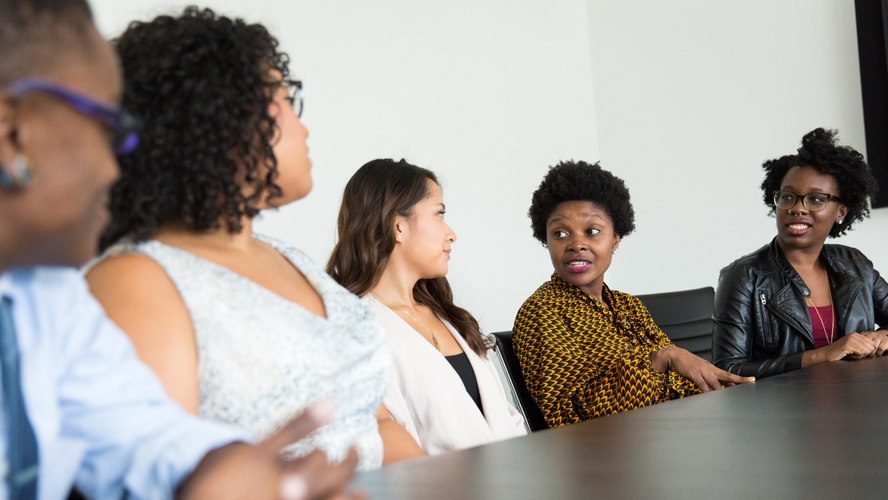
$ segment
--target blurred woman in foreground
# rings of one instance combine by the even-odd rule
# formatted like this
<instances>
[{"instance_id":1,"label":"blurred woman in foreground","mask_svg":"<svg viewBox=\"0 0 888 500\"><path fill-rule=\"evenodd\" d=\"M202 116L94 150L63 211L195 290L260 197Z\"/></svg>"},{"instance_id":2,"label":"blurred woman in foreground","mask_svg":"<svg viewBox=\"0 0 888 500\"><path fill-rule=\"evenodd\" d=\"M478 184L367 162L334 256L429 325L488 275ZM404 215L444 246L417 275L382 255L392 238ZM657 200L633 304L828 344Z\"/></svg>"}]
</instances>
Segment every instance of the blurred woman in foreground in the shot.
<instances>
[{"instance_id":1,"label":"blurred woman in foreground","mask_svg":"<svg viewBox=\"0 0 888 500\"><path fill-rule=\"evenodd\" d=\"M421 453L410 437L390 418L381 403L391 377L391 357L366 305L339 286L300 252L282 242L252 234L252 221L260 210L284 205L306 196L312 187L306 129L300 120L302 106L301 83L290 78L286 57L264 27L191 7L178 17L161 16L149 22L133 22L116 42L124 73L124 104L144 120L141 144L121 162L121 177L111 191L111 222L101 238L103 256L86 274L91 289L113 320L131 337L140 357L157 372L168 393L189 412L242 427L258 438L268 434L315 399L330 399L337 406L333 418L310 439L294 444L289 451L296 456L321 448L333 462L343 459L350 446L356 446L364 469Z\"/></svg>"}]
</instances>

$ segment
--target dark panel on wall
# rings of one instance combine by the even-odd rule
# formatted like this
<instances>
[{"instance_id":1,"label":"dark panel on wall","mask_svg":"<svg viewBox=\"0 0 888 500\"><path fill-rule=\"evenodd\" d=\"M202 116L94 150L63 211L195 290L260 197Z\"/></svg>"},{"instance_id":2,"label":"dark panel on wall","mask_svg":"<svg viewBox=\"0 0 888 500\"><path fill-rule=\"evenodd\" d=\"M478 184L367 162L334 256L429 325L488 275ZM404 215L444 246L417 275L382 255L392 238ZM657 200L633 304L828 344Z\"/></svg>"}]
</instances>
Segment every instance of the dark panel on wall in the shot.
<instances>
[{"instance_id":1,"label":"dark panel on wall","mask_svg":"<svg viewBox=\"0 0 888 500\"><path fill-rule=\"evenodd\" d=\"M868 161L879 184L880 189L873 201L873 207L888 207L888 0L855 0L861 79Z\"/></svg>"}]
</instances>

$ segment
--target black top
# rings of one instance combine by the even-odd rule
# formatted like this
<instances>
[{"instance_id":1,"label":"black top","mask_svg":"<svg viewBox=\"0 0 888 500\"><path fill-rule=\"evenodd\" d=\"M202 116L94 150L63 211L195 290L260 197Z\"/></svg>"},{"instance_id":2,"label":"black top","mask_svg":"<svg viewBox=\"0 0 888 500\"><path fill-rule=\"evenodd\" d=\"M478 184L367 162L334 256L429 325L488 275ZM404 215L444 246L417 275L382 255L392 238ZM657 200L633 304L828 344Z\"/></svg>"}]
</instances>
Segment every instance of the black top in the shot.
<instances>
[{"instance_id":1,"label":"black top","mask_svg":"<svg viewBox=\"0 0 888 500\"><path fill-rule=\"evenodd\" d=\"M457 355L447 356L445 358L450 364L462 380L467 392L474 401L483 415L484 412L477 383L477 379L467 356L464 352Z\"/></svg>"}]
</instances>

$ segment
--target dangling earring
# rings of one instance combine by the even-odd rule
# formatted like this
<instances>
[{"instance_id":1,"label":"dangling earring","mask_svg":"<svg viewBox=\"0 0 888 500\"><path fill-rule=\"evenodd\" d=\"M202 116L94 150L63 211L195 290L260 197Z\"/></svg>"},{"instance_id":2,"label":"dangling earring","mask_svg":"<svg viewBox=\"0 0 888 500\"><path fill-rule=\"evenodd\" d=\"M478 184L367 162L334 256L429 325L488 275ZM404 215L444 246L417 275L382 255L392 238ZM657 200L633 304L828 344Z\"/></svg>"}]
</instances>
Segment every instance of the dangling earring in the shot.
<instances>
[{"instance_id":1,"label":"dangling earring","mask_svg":"<svg viewBox=\"0 0 888 500\"><path fill-rule=\"evenodd\" d=\"M28 158L22 154L18 154L13 160L10 166L11 173L4 169L0 169L0 187L7 191L12 191L25 188L33 182L33 175L32 175Z\"/></svg>"}]
</instances>

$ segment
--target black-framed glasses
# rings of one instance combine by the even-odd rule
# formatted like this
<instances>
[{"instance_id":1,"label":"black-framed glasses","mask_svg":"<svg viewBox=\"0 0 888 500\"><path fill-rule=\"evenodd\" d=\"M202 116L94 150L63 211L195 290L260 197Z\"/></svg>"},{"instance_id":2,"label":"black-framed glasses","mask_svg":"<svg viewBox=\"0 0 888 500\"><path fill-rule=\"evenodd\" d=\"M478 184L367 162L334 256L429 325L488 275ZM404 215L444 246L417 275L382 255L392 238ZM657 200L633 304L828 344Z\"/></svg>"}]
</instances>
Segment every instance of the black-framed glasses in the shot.
<instances>
[{"instance_id":1,"label":"black-framed glasses","mask_svg":"<svg viewBox=\"0 0 888 500\"><path fill-rule=\"evenodd\" d=\"M776 208L781 209L791 209L801 197L803 206L812 212L822 211L828 204L831 201L841 202L841 199L836 196L824 193L808 193L804 195L800 195L787 191L778 190L774 192L774 203Z\"/></svg>"},{"instance_id":2,"label":"black-framed glasses","mask_svg":"<svg viewBox=\"0 0 888 500\"><path fill-rule=\"evenodd\" d=\"M31 92L39 92L53 97L80 113L96 120L107 126L111 132L111 145L117 155L121 156L131 153L139 143L139 120L119 107L108 103L104 103L44 79L31 77L18 80L10 85L9 90L12 95L18 96Z\"/></svg>"},{"instance_id":3,"label":"black-framed glasses","mask_svg":"<svg viewBox=\"0 0 888 500\"><path fill-rule=\"evenodd\" d=\"M287 99L297 116L301 118L304 107L304 103L302 82L299 80L288 80L283 83L288 89L288 97Z\"/></svg>"}]
</instances>

